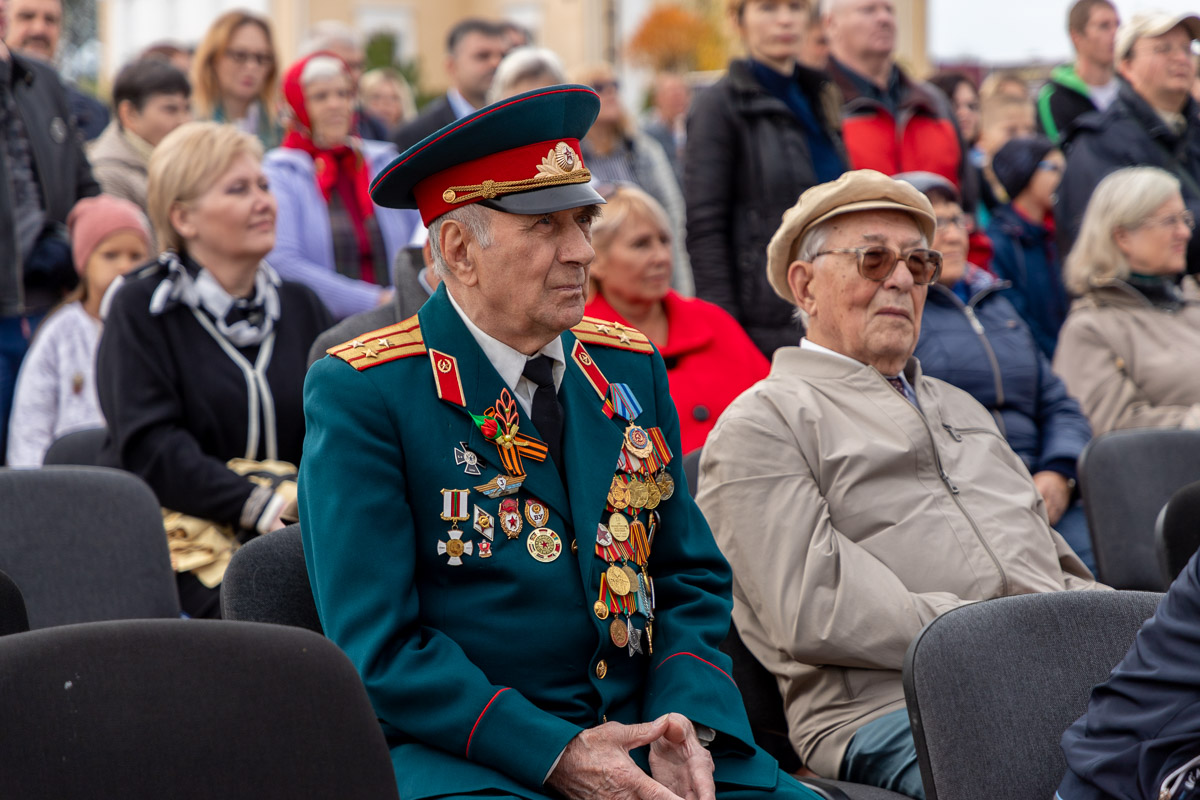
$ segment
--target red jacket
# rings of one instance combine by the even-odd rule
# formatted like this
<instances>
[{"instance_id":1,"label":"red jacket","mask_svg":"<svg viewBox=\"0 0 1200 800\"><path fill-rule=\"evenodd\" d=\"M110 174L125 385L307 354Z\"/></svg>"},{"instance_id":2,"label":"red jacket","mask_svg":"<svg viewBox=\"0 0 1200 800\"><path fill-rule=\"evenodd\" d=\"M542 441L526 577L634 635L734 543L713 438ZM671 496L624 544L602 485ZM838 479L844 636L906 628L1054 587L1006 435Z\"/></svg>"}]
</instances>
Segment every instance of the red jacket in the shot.
<instances>
[{"instance_id":1,"label":"red jacket","mask_svg":"<svg viewBox=\"0 0 1200 800\"><path fill-rule=\"evenodd\" d=\"M679 413L682 445L685 453L701 447L720 414L738 395L768 374L770 364L732 316L716 305L696 298L684 298L671 290L663 300L668 322L668 341L658 348L666 364L671 395ZM586 315L628 324L598 292L585 308Z\"/></svg>"},{"instance_id":2,"label":"red jacket","mask_svg":"<svg viewBox=\"0 0 1200 800\"><path fill-rule=\"evenodd\" d=\"M873 169L888 175L912 171L927 171L942 175L961 189L964 163L962 142L948 103L943 95L931 86L913 81L901 70L901 99L895 117L878 101L862 95L844 67L831 59L828 69L844 98L842 130L844 141L853 169Z\"/></svg>"}]
</instances>

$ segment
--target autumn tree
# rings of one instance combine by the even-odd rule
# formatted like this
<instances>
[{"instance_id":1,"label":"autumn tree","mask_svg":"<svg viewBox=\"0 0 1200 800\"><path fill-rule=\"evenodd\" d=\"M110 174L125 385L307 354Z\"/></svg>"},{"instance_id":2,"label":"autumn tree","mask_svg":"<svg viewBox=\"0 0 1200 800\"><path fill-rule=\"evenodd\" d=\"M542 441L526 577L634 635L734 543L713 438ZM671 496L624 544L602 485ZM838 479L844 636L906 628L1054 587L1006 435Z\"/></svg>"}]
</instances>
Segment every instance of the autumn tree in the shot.
<instances>
[{"instance_id":1,"label":"autumn tree","mask_svg":"<svg viewBox=\"0 0 1200 800\"><path fill-rule=\"evenodd\" d=\"M628 42L627 53L635 61L646 65L657 71L681 72L722 68L725 61L725 43L720 33L709 20L679 5L665 4L655 6L645 17Z\"/></svg>"}]
</instances>

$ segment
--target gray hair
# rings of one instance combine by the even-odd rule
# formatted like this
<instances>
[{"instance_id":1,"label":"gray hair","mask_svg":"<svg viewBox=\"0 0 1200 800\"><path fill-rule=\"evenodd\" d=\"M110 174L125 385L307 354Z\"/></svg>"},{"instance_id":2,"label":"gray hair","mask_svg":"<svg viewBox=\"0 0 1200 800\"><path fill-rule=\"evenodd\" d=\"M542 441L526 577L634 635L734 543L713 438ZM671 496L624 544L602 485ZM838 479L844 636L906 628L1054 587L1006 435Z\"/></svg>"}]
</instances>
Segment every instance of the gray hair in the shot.
<instances>
[{"instance_id":1,"label":"gray hair","mask_svg":"<svg viewBox=\"0 0 1200 800\"><path fill-rule=\"evenodd\" d=\"M796 250L796 254L789 264L797 260L811 262L824 247L832 230L831 219L820 223L814 226L804 233ZM808 314L797 304L793 313L793 319L807 328L808 322Z\"/></svg>"},{"instance_id":2,"label":"gray hair","mask_svg":"<svg viewBox=\"0 0 1200 800\"><path fill-rule=\"evenodd\" d=\"M512 95L512 88L518 84L536 78L545 78L545 85L561 84L567 81L565 70L559 57L550 49L528 46L515 48L506 55L497 67L488 96L488 102L492 103Z\"/></svg>"},{"instance_id":3,"label":"gray hair","mask_svg":"<svg viewBox=\"0 0 1200 800\"><path fill-rule=\"evenodd\" d=\"M343 22L335 20L322 20L315 23L307 30L299 52L301 56L319 51L334 49L340 45L362 50L365 46L365 36L355 28Z\"/></svg>"},{"instance_id":4,"label":"gray hair","mask_svg":"<svg viewBox=\"0 0 1200 800\"><path fill-rule=\"evenodd\" d=\"M345 64L339 59L332 56L315 56L306 63L301 71L300 84L303 88L314 82L342 76L348 77Z\"/></svg>"},{"instance_id":5,"label":"gray hair","mask_svg":"<svg viewBox=\"0 0 1200 800\"><path fill-rule=\"evenodd\" d=\"M478 204L471 204L448 211L434 219L428 226L428 240L430 244L432 262L435 273L444 279L450 276L450 270L440 246L440 230L444 222L452 220L464 226L480 247L486 249L492 245L492 233L488 209Z\"/></svg>"},{"instance_id":6,"label":"gray hair","mask_svg":"<svg viewBox=\"0 0 1200 800\"><path fill-rule=\"evenodd\" d=\"M1120 229L1130 230L1144 223L1156 210L1173 197L1181 194L1180 181L1164 170L1154 167L1130 167L1115 171L1102 180L1092 194L1085 211L1077 239L1066 259L1064 274L1066 286L1072 293L1081 294L1091 288L1127 278L1131 270L1127 259L1114 242L1113 234Z\"/></svg>"}]
</instances>

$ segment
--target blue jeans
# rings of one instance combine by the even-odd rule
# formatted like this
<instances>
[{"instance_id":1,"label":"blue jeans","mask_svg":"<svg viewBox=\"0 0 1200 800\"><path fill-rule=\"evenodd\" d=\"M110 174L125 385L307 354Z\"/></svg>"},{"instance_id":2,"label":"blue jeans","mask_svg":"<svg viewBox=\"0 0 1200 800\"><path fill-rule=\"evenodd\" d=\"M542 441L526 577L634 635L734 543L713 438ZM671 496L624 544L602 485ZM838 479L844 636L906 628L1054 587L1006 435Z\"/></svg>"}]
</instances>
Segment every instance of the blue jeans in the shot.
<instances>
[{"instance_id":1,"label":"blue jeans","mask_svg":"<svg viewBox=\"0 0 1200 800\"><path fill-rule=\"evenodd\" d=\"M7 450L7 436L14 392L19 369L26 353L33 333L44 317L45 313L28 316L0 317L0 464L4 464Z\"/></svg>"},{"instance_id":2,"label":"blue jeans","mask_svg":"<svg viewBox=\"0 0 1200 800\"><path fill-rule=\"evenodd\" d=\"M1070 505L1054 527L1094 575L1097 571L1088 525L1081 499Z\"/></svg>"},{"instance_id":3,"label":"blue jeans","mask_svg":"<svg viewBox=\"0 0 1200 800\"><path fill-rule=\"evenodd\" d=\"M879 787L900 793L917 800L925 800L925 793L919 770L914 742L906 710L901 708L860 727L851 739L843 759L839 776L839 780Z\"/></svg>"}]
</instances>

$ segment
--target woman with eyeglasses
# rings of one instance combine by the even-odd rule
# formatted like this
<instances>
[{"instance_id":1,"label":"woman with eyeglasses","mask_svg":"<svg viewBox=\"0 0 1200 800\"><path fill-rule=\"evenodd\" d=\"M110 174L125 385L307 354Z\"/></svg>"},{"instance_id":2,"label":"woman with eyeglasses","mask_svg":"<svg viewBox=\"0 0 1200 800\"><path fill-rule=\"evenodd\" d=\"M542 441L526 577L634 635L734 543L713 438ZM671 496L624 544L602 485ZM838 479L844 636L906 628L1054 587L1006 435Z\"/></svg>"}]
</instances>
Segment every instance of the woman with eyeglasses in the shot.
<instances>
[{"instance_id":1,"label":"woman with eyeglasses","mask_svg":"<svg viewBox=\"0 0 1200 800\"><path fill-rule=\"evenodd\" d=\"M671 396L678 409L682 445L686 453L701 447L721 412L735 397L768 374L769 363L733 318L717 306L697 298L686 298L671 289L673 239L666 211L649 194L631 186L622 186L606 197L603 215L592 224L592 242L596 255L591 267L592 294L584 314L637 328L657 346L666 364Z\"/></svg>"},{"instance_id":2,"label":"woman with eyeglasses","mask_svg":"<svg viewBox=\"0 0 1200 800\"><path fill-rule=\"evenodd\" d=\"M1200 292L1193 276L1182 277L1195 220L1184 204L1178 179L1155 167L1130 167L1114 172L1101 181L1088 203L1077 239L1066 261L1066 286L1077 296L1061 332L1053 365L1073 395L1078 398L1096 434L1127 428L1200 428Z\"/></svg>"},{"instance_id":3,"label":"woman with eyeglasses","mask_svg":"<svg viewBox=\"0 0 1200 800\"><path fill-rule=\"evenodd\" d=\"M277 72L276 58L270 26L267 20L248 12L235 10L224 13L213 22L197 49L192 62L193 103L195 119L229 123L257 137L265 149L278 146L282 137L282 129L277 119L275 99Z\"/></svg>"},{"instance_id":4,"label":"woman with eyeglasses","mask_svg":"<svg viewBox=\"0 0 1200 800\"><path fill-rule=\"evenodd\" d=\"M682 242L684 234L684 203L677 178L662 146L652 137L640 130L633 118L622 104L617 80L611 65L601 63L588 66L573 74L574 82L593 87L602 101L597 119L581 143L583 158L602 192L607 188L625 184L636 186L647 192L666 210L670 222L673 241ZM672 255L674 270L671 286L686 296L694 295L691 268L685 249L677 246Z\"/></svg>"},{"instance_id":5,"label":"woman with eyeglasses","mask_svg":"<svg viewBox=\"0 0 1200 800\"><path fill-rule=\"evenodd\" d=\"M355 99L353 78L346 63L333 53L321 51L302 58L290 67L282 80L287 132L281 147L267 153L263 167L279 205L276 244L266 260L285 278L302 283L313 289L337 319L341 319L388 303L392 297L391 270L398 254L403 253L421 220L417 211L380 208L373 203L368 191L371 178L383 170L397 154L395 144L354 137Z\"/></svg>"},{"instance_id":6,"label":"woman with eyeglasses","mask_svg":"<svg viewBox=\"0 0 1200 800\"><path fill-rule=\"evenodd\" d=\"M927 294L918 343L914 354L920 361L923 375L938 378L967 392L991 413L1001 433L1029 470L1046 505L1048 520L1094 573L1095 564L1084 512L1075 490L1076 462L1091 437L1090 427L1079 406L1037 346L1032 333L1009 300L1010 285L968 262L968 239L973 220L960 207L958 191L948 180L932 173L922 172L897 175L928 196L938 221L933 247L942 253L942 270Z\"/></svg>"},{"instance_id":7,"label":"woman with eyeglasses","mask_svg":"<svg viewBox=\"0 0 1200 800\"><path fill-rule=\"evenodd\" d=\"M1053 358L1059 332L1068 311L1069 299L1062 279L1060 258L1055 240L1053 208L1065 166L1065 158L1049 139L1036 136L1013 138L994 154L991 165L994 176L1008 197L1008 202L995 207L986 231L994 249L990 268L997 276L1011 284L1008 296L1032 332L1039 347L1048 358Z\"/></svg>"}]
</instances>

